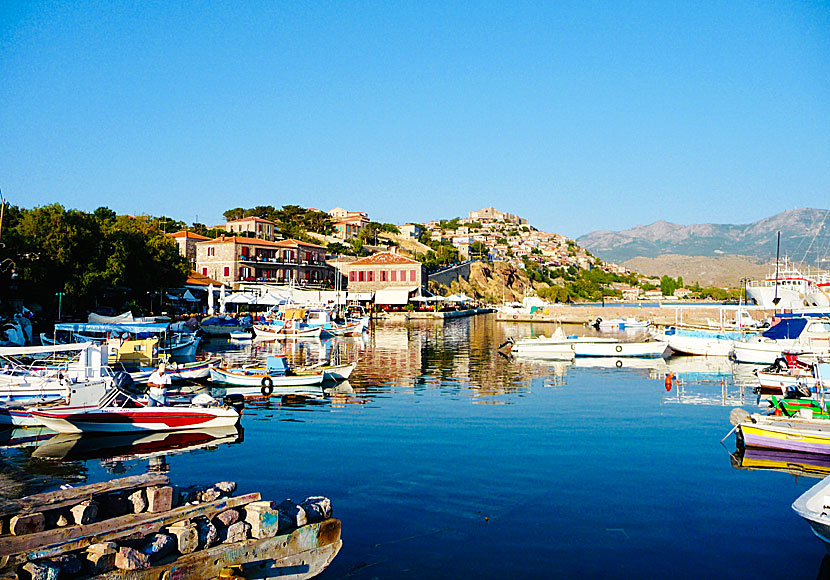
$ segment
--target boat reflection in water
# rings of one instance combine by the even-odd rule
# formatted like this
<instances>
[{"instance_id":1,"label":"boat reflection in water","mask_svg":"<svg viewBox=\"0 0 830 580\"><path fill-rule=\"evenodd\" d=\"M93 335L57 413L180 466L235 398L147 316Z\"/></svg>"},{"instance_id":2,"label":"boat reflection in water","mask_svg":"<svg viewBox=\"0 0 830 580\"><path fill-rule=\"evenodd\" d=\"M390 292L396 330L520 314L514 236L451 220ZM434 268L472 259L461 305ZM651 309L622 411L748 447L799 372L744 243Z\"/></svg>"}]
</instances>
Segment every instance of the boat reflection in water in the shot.
<instances>
[{"instance_id":1,"label":"boat reflection in water","mask_svg":"<svg viewBox=\"0 0 830 580\"><path fill-rule=\"evenodd\" d=\"M799 453L801 452L754 448L750 448L739 445L735 452L731 456L732 465L735 469L752 470L770 470L788 473L796 477L802 476L822 479L830 474L830 456L823 454Z\"/></svg>"},{"instance_id":2,"label":"boat reflection in water","mask_svg":"<svg viewBox=\"0 0 830 580\"><path fill-rule=\"evenodd\" d=\"M40 443L32 453L32 457L43 459L67 460L107 459L117 461L158 457L200 449L211 448L224 444L242 443L244 431L240 425L200 429L191 429L168 432L138 432L108 435L90 434L59 434Z\"/></svg>"}]
</instances>

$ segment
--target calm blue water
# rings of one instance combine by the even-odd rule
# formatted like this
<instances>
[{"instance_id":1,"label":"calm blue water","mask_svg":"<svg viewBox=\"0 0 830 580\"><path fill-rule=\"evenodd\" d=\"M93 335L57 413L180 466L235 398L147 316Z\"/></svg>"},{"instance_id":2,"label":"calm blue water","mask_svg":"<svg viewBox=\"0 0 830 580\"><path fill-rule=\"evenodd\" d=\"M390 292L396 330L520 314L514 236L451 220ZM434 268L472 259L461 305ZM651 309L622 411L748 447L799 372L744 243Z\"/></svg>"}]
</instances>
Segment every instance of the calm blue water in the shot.
<instances>
[{"instance_id":1,"label":"calm blue water","mask_svg":"<svg viewBox=\"0 0 830 580\"><path fill-rule=\"evenodd\" d=\"M308 495L328 495L343 526L343 549L322 578L709 578L813 578L818 574L825 549L790 507L793 500L818 480L775 471L749 471L732 467L733 437L722 447L718 441L729 431L728 411L738 402L753 410L756 397L741 385L748 380L746 368L734 375L729 364L687 359L592 366L505 359L494 350L507 335L522 336L547 331L550 327L497 323L490 316L455 321L378 326L367 340L345 339L293 349L290 355L310 359L333 350L343 358L360 357L350 383L319 399L286 398L245 410L243 442L165 456L173 483L184 485L234 479L242 492L260 491L265 499L302 499ZM61 481L96 481L147 470L148 459L65 461L31 459L32 447L3 450L6 472L45 473ZM663 382L668 368L684 383L667 393Z\"/></svg>"}]
</instances>

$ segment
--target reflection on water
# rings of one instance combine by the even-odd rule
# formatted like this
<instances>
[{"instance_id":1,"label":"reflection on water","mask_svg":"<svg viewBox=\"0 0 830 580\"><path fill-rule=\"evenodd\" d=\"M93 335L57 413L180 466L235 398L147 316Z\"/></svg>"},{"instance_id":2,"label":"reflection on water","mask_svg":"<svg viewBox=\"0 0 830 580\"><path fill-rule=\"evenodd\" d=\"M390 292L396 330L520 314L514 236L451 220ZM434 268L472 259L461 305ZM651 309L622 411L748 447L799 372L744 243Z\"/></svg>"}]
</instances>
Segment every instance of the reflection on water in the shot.
<instances>
[{"instance_id":1,"label":"reflection on water","mask_svg":"<svg viewBox=\"0 0 830 580\"><path fill-rule=\"evenodd\" d=\"M169 468L172 481L184 485L235 478L242 490L274 498L327 494L343 524L344 548L321 578L499 578L812 577L822 559L823 548L789 506L810 485L807 479L731 468L729 452L718 443L729 429L729 406L740 405L756 412L752 370L715 358L630 359L542 361L500 355L496 347L506 339L551 333L552 325L497 323L491 315L467 319L375 324L367 337L239 344L211 340L207 348L235 361L261 361L270 354L285 354L295 366L326 360L358 363L349 381L325 386L317 394L274 397L247 405L242 418L245 440L179 447L173 455L143 455L131 447L162 445L154 441L105 447L102 440L82 443L59 439L38 453L64 460L39 458L35 441L0 449L4 462L27 474L52 469L52 481L101 481L119 470ZM788 558L770 559L782 544L788 546ZM742 466L759 470L752 457L744 456ZM594 329L576 327L565 332L588 334ZM666 374L674 378L666 391Z\"/></svg>"}]
</instances>

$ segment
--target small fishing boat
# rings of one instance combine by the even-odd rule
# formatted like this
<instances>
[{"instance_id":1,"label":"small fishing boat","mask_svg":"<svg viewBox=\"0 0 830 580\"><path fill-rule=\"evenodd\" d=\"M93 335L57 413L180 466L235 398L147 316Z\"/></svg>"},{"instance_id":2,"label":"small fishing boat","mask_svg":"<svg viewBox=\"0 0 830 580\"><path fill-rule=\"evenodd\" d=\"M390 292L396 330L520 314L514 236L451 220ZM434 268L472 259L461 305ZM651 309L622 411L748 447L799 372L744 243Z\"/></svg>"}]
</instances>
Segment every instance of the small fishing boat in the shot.
<instances>
[{"instance_id":1,"label":"small fishing boat","mask_svg":"<svg viewBox=\"0 0 830 580\"><path fill-rule=\"evenodd\" d=\"M793 356L789 356L789 361L782 357L776 360L772 366L758 370L757 374L759 385L759 389L762 394L779 394L786 396L798 392L806 396L812 393L817 393L820 386L830 387L830 363L806 363Z\"/></svg>"},{"instance_id":2,"label":"small fishing boat","mask_svg":"<svg viewBox=\"0 0 830 580\"><path fill-rule=\"evenodd\" d=\"M666 343L657 341L635 342L615 342L609 343L578 343L574 345L574 353L576 357L631 357L654 358L662 357L669 347Z\"/></svg>"},{"instance_id":3,"label":"small fishing boat","mask_svg":"<svg viewBox=\"0 0 830 580\"><path fill-rule=\"evenodd\" d=\"M684 355L728 357L735 341L751 336L744 332L716 329L690 328L675 326L667 328L660 332L652 332L652 338L667 343L673 352Z\"/></svg>"},{"instance_id":4,"label":"small fishing boat","mask_svg":"<svg viewBox=\"0 0 830 580\"><path fill-rule=\"evenodd\" d=\"M253 335L252 331L246 330L234 330L229 333L229 337L231 341L238 342L244 342L253 340Z\"/></svg>"},{"instance_id":5,"label":"small fishing boat","mask_svg":"<svg viewBox=\"0 0 830 580\"><path fill-rule=\"evenodd\" d=\"M339 364L335 365L321 364L313 365L306 367L301 367L296 369L297 373L301 375L303 374L323 372L325 382L331 382L348 380L357 365L353 363L351 364Z\"/></svg>"},{"instance_id":6,"label":"small fishing boat","mask_svg":"<svg viewBox=\"0 0 830 580\"><path fill-rule=\"evenodd\" d=\"M510 337L507 343L512 344L511 352L518 356L564 360L568 360L574 358L575 346L579 344L600 343L615 344L619 341L613 338L603 337L579 336L573 335L567 336L561 327L557 327L550 337L544 336L522 339L515 341Z\"/></svg>"},{"instance_id":7,"label":"small fishing boat","mask_svg":"<svg viewBox=\"0 0 830 580\"><path fill-rule=\"evenodd\" d=\"M795 512L807 521L815 535L825 543L827 549L830 550L830 478L825 477L795 500L791 507Z\"/></svg>"},{"instance_id":8,"label":"small fishing boat","mask_svg":"<svg viewBox=\"0 0 830 580\"><path fill-rule=\"evenodd\" d=\"M830 454L830 422L826 419L814 419L802 417L789 417L759 414L751 414L740 408L734 408L730 414L730 419L738 435L738 442L746 447L774 449L822 454Z\"/></svg>"},{"instance_id":9,"label":"small fishing boat","mask_svg":"<svg viewBox=\"0 0 830 580\"><path fill-rule=\"evenodd\" d=\"M320 338L323 330L322 326L314 327L300 327L294 320L287 320L282 326L274 325L266 325L258 324L254 326L257 335L263 338L286 339L312 338L313 339Z\"/></svg>"},{"instance_id":10,"label":"small fishing boat","mask_svg":"<svg viewBox=\"0 0 830 580\"><path fill-rule=\"evenodd\" d=\"M200 395L194 399L192 404L185 406L147 406L144 402L120 389L112 388L100 401L96 408L69 406L55 407L47 409L31 410L31 415L48 428L61 433L120 432L151 431L174 431L186 429L201 429L225 427L235 425L239 422L241 406L230 406L232 400L228 399L227 404L221 405L214 399L206 395Z\"/></svg>"},{"instance_id":11,"label":"small fishing boat","mask_svg":"<svg viewBox=\"0 0 830 580\"><path fill-rule=\"evenodd\" d=\"M284 391L288 394L296 394L296 387L319 387L323 382L325 378L324 372L318 370L314 373L302 374L295 373L293 369L289 368L284 355L279 356L269 356L266 361L266 366L238 367L211 367L211 381L218 384L227 394L240 394L244 396L261 396L280 395ZM314 389L315 394L319 389Z\"/></svg>"},{"instance_id":12,"label":"small fishing boat","mask_svg":"<svg viewBox=\"0 0 830 580\"><path fill-rule=\"evenodd\" d=\"M621 318L617 318L605 320L599 317L589 325L601 330L621 330L644 329L650 326L651 322L646 320L644 321L631 317Z\"/></svg>"},{"instance_id":13,"label":"small fishing boat","mask_svg":"<svg viewBox=\"0 0 830 580\"><path fill-rule=\"evenodd\" d=\"M824 319L814 319L806 317L783 318L776 324L758 336L734 342L731 355L736 361L744 363L771 364L784 353L807 357L830 356L830 320Z\"/></svg>"}]
</instances>

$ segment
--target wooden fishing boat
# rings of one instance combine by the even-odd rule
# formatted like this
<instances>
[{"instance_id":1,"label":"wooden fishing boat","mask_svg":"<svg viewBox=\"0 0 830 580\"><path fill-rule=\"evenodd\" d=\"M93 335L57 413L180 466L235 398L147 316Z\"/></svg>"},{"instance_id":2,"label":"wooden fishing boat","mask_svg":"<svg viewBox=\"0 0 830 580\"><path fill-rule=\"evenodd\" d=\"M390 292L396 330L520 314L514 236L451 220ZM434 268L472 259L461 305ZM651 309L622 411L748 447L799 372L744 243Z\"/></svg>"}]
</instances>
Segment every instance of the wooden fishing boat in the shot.
<instances>
[{"instance_id":1,"label":"wooden fishing boat","mask_svg":"<svg viewBox=\"0 0 830 580\"><path fill-rule=\"evenodd\" d=\"M808 523L816 536L825 543L826 547L830 551L830 478L825 478L801 495L792 505L792 509Z\"/></svg>"},{"instance_id":2,"label":"wooden fishing boat","mask_svg":"<svg viewBox=\"0 0 830 580\"><path fill-rule=\"evenodd\" d=\"M195 361L184 363L173 362L166 364L166 373L174 382L181 381L189 381L210 378L210 369L222 363L222 358L217 356ZM146 383L151 375L158 367L158 365L145 367L134 370L127 371L135 383L142 384Z\"/></svg>"},{"instance_id":3,"label":"wooden fishing boat","mask_svg":"<svg viewBox=\"0 0 830 580\"><path fill-rule=\"evenodd\" d=\"M652 341L645 342L625 342L603 343L578 343L574 345L574 353L576 357L628 357L657 358L662 357L669 347L665 342Z\"/></svg>"},{"instance_id":4,"label":"wooden fishing boat","mask_svg":"<svg viewBox=\"0 0 830 580\"><path fill-rule=\"evenodd\" d=\"M749 415L744 409L736 408L731 412L730 419L734 424L738 434L738 442L746 447L776 449L819 454L830 454L830 422L826 419L813 419L802 417L788 417L758 414Z\"/></svg>"},{"instance_id":5,"label":"wooden fishing boat","mask_svg":"<svg viewBox=\"0 0 830 580\"><path fill-rule=\"evenodd\" d=\"M254 326L257 335L266 338L283 339L316 338L320 338L323 328L321 327L298 327L293 321L289 320L280 326L276 325L266 325L258 324Z\"/></svg>"},{"instance_id":6,"label":"wooden fishing boat","mask_svg":"<svg viewBox=\"0 0 830 580\"><path fill-rule=\"evenodd\" d=\"M211 372L211 381L218 384L229 394L241 394L246 397L255 396L265 396L285 394L296 394L297 387L319 387L314 390L315 394L326 377L321 370L306 374L297 373L288 366L285 355L273 355L266 358L266 366L238 367L212 367Z\"/></svg>"}]
</instances>

